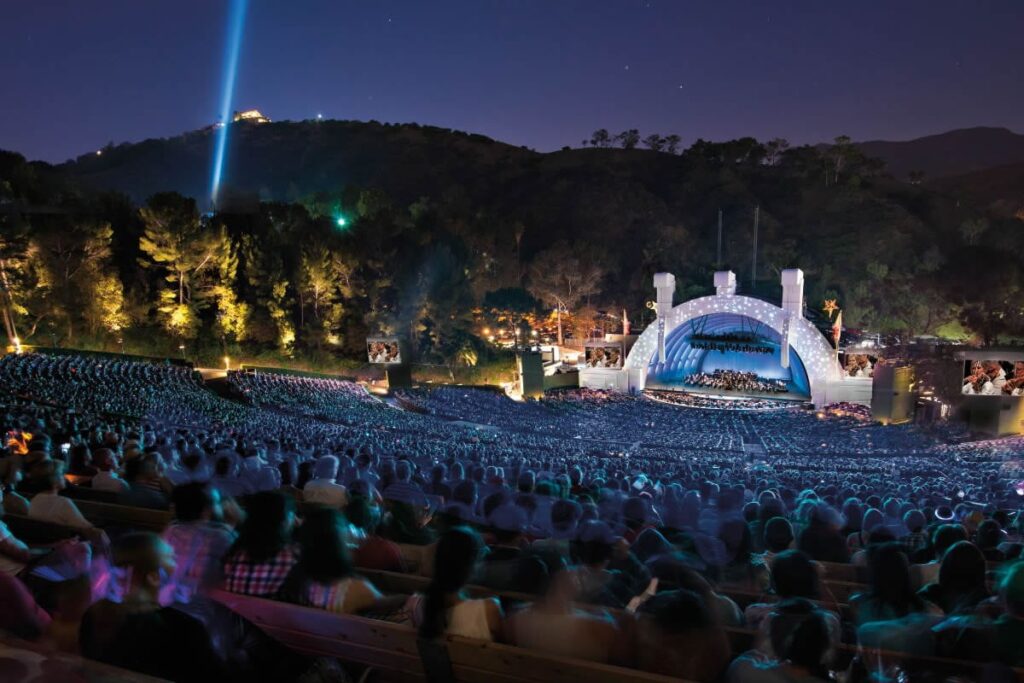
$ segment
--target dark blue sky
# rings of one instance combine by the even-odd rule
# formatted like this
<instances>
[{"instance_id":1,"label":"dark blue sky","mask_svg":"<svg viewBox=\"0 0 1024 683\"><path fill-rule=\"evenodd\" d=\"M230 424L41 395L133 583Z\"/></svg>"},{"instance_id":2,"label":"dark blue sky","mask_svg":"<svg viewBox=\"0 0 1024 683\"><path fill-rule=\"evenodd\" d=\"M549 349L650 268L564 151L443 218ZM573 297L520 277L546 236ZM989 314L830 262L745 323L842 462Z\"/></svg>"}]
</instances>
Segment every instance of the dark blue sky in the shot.
<instances>
[{"instance_id":1,"label":"dark blue sky","mask_svg":"<svg viewBox=\"0 0 1024 683\"><path fill-rule=\"evenodd\" d=\"M795 142L818 142L845 133L857 139L903 139L959 127L994 124L1024 131L1024 0L692 1L686 0L251 0L235 100L236 109L258 108L274 119L332 118L427 123L471 131L544 150L577 144L597 127L680 134L684 140L784 136ZM57 162L108 143L171 135L216 121L221 83L228 0L6 0L0 4L0 147Z\"/></svg>"}]
</instances>

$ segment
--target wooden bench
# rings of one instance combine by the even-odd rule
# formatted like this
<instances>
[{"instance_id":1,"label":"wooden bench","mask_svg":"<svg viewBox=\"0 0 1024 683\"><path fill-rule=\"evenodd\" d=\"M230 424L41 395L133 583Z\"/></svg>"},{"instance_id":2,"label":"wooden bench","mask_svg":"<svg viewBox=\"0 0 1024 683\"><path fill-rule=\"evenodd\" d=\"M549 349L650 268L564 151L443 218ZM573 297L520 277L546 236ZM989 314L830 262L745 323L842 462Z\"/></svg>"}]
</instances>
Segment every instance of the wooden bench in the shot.
<instances>
[{"instance_id":1,"label":"wooden bench","mask_svg":"<svg viewBox=\"0 0 1024 683\"><path fill-rule=\"evenodd\" d=\"M2 519L15 537L30 545L44 545L75 537L81 533L76 529L52 522L19 515L5 514Z\"/></svg>"},{"instance_id":2,"label":"wooden bench","mask_svg":"<svg viewBox=\"0 0 1024 683\"><path fill-rule=\"evenodd\" d=\"M212 597L251 621L271 636L296 651L312 655L332 657L371 668L380 680L398 682L426 680L418 652L416 633L406 625L347 615L217 591ZM457 681L469 683L528 681L566 683L582 680L592 683L665 683L679 680L626 668L548 655L512 646L448 636L444 639ZM895 651L873 650L867 653L869 663L881 658L888 664L898 664L913 677L926 675L934 681L954 677L981 680L988 665L974 661L912 655ZM754 646L756 633L750 629L726 628L733 654L745 652ZM847 668L854 657L865 654L857 645L840 645L834 665L838 671ZM1024 669L1006 669L1019 681L1024 682Z\"/></svg>"},{"instance_id":3,"label":"wooden bench","mask_svg":"<svg viewBox=\"0 0 1024 683\"><path fill-rule=\"evenodd\" d=\"M408 625L391 623L217 591L212 597L255 624L269 635L294 650L311 655L335 657L344 661L370 667L383 681L427 681L419 655L416 631ZM461 683L511 683L515 682L558 683L659 683L679 682L675 678L614 666L555 656L501 644L447 636L444 640L456 679Z\"/></svg>"},{"instance_id":4,"label":"wooden bench","mask_svg":"<svg viewBox=\"0 0 1024 683\"><path fill-rule=\"evenodd\" d=\"M91 522L101 528L112 527L160 532L171 522L171 513L167 510L144 508L95 501L81 500L76 500L75 504L83 515Z\"/></svg>"},{"instance_id":5,"label":"wooden bench","mask_svg":"<svg viewBox=\"0 0 1024 683\"><path fill-rule=\"evenodd\" d=\"M4 670L0 672L0 677L4 680L32 680L44 670L48 673L47 680L65 680L84 681L90 683L160 683L165 680L108 665L71 654L57 652L34 643L3 637L0 641L0 659L17 661L25 666L24 675L13 671L17 664L6 663Z\"/></svg>"}]
</instances>

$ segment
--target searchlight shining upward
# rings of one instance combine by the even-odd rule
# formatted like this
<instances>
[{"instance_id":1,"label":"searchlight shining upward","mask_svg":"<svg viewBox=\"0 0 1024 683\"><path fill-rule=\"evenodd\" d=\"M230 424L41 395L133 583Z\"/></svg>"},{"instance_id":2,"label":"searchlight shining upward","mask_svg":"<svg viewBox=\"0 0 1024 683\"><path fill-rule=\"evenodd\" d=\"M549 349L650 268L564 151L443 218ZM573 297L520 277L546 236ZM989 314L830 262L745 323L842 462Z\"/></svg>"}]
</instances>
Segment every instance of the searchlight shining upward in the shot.
<instances>
[{"instance_id":1,"label":"searchlight shining upward","mask_svg":"<svg viewBox=\"0 0 1024 683\"><path fill-rule=\"evenodd\" d=\"M234 93L241 42L249 0L231 0L229 12L228 37L225 54L225 67L220 116L221 125L217 128L211 181L211 202L216 206L225 161L228 133L230 128Z\"/></svg>"}]
</instances>

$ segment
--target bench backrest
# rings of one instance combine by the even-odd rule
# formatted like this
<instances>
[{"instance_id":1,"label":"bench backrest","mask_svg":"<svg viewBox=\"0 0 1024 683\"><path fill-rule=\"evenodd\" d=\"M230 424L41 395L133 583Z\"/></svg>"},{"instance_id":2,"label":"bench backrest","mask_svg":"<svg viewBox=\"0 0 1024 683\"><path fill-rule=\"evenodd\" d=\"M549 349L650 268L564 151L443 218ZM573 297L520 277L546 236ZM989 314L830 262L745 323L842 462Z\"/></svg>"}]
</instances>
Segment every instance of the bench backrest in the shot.
<instances>
[{"instance_id":1,"label":"bench backrest","mask_svg":"<svg viewBox=\"0 0 1024 683\"><path fill-rule=\"evenodd\" d=\"M29 544L49 544L76 536L79 532L73 528L65 526L52 522L19 515L5 514L2 521L6 524L13 535L17 538Z\"/></svg>"},{"instance_id":2,"label":"bench backrest","mask_svg":"<svg viewBox=\"0 0 1024 683\"><path fill-rule=\"evenodd\" d=\"M167 510L163 510L128 506L103 502L84 500L76 500L75 504L83 515L94 524L99 527L112 526L161 532L171 521L171 513Z\"/></svg>"},{"instance_id":3,"label":"bench backrest","mask_svg":"<svg viewBox=\"0 0 1024 683\"><path fill-rule=\"evenodd\" d=\"M347 615L218 591L212 597L254 623L269 635L299 652L332 657L373 667L384 673L386 680L405 681L424 681L425 677L419 654L416 633L410 626ZM582 680L591 683L677 683L677 679L614 666L549 655L516 647L449 636L445 640L456 680L462 683L518 682L527 683L575 683Z\"/></svg>"}]
</instances>

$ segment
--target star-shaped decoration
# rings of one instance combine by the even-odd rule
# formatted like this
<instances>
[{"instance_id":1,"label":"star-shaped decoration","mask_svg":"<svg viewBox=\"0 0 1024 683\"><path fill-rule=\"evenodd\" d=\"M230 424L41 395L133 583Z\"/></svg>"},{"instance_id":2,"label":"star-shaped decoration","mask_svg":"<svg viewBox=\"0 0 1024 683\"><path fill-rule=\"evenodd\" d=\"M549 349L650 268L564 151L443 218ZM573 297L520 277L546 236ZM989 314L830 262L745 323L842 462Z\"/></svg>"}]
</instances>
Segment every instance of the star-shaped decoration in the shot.
<instances>
[{"instance_id":1,"label":"star-shaped decoration","mask_svg":"<svg viewBox=\"0 0 1024 683\"><path fill-rule=\"evenodd\" d=\"M837 299L825 299L823 307L823 311L827 313L830 320L837 309L838 310Z\"/></svg>"}]
</instances>

